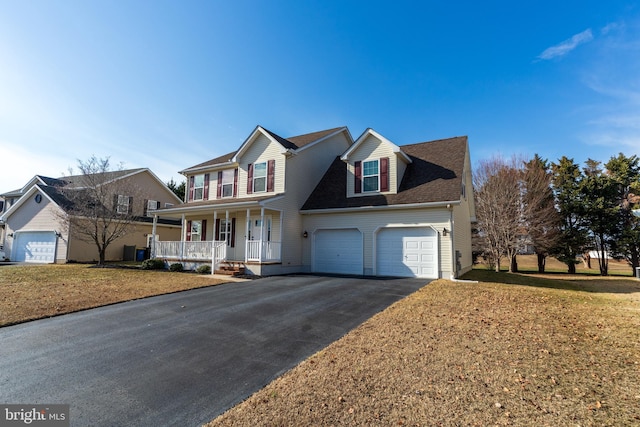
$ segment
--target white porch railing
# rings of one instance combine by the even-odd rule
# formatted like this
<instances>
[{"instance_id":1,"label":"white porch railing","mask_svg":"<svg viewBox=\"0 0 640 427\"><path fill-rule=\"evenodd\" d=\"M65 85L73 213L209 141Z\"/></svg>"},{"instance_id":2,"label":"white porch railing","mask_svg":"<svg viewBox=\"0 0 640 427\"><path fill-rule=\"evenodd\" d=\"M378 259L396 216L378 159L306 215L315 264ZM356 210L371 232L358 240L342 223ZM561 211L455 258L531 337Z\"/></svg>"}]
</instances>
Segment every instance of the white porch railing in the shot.
<instances>
[{"instance_id":1,"label":"white porch railing","mask_svg":"<svg viewBox=\"0 0 640 427\"><path fill-rule=\"evenodd\" d=\"M266 241L258 240L246 240L246 261L271 262L280 261L281 255L281 242Z\"/></svg>"},{"instance_id":2,"label":"white porch railing","mask_svg":"<svg viewBox=\"0 0 640 427\"><path fill-rule=\"evenodd\" d=\"M212 261L214 269L218 267L219 263L227 259L227 245L225 241L203 241L199 242L179 241L156 241L154 251L153 257L158 258L164 258L177 259L185 261ZM281 242L254 240L248 240L246 243L245 260L255 262L277 262L281 260Z\"/></svg>"},{"instance_id":3,"label":"white porch railing","mask_svg":"<svg viewBox=\"0 0 640 427\"><path fill-rule=\"evenodd\" d=\"M213 257L213 247L220 242L210 241L188 242L190 241L155 241L155 252L154 257L159 258L177 258L185 260L211 260ZM226 251L224 255L226 256Z\"/></svg>"}]
</instances>

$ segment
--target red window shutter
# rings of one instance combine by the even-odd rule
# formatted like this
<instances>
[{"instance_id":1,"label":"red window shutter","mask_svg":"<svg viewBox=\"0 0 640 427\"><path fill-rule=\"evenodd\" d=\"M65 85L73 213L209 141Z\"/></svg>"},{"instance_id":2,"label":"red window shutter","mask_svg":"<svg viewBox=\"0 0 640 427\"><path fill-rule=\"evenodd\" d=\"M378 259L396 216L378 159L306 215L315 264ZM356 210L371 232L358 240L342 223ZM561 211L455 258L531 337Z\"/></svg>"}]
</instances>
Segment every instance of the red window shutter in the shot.
<instances>
[{"instance_id":1,"label":"red window shutter","mask_svg":"<svg viewBox=\"0 0 640 427\"><path fill-rule=\"evenodd\" d=\"M189 179L189 186L188 197L188 201L192 201L194 196L194 186L195 178L194 176L190 176Z\"/></svg>"},{"instance_id":2,"label":"red window shutter","mask_svg":"<svg viewBox=\"0 0 640 427\"><path fill-rule=\"evenodd\" d=\"M186 241L191 241L191 228L192 224L191 220L188 220L187 222L187 226Z\"/></svg>"},{"instance_id":3,"label":"red window shutter","mask_svg":"<svg viewBox=\"0 0 640 427\"><path fill-rule=\"evenodd\" d=\"M237 192L238 174L238 169L237 167L234 171L234 176L233 193L233 197L237 197Z\"/></svg>"},{"instance_id":4,"label":"red window shutter","mask_svg":"<svg viewBox=\"0 0 640 427\"><path fill-rule=\"evenodd\" d=\"M129 196L131 197L128 197L128 214L132 214L133 210L133 197Z\"/></svg>"},{"instance_id":5,"label":"red window shutter","mask_svg":"<svg viewBox=\"0 0 640 427\"><path fill-rule=\"evenodd\" d=\"M252 194L253 190L253 164L249 164L248 167L248 173L247 190L247 194Z\"/></svg>"},{"instance_id":6,"label":"red window shutter","mask_svg":"<svg viewBox=\"0 0 640 427\"><path fill-rule=\"evenodd\" d=\"M204 183L203 200L208 200L209 194L209 179L210 175L208 173L204 175Z\"/></svg>"},{"instance_id":7,"label":"red window shutter","mask_svg":"<svg viewBox=\"0 0 640 427\"><path fill-rule=\"evenodd\" d=\"M220 220L218 217L215 221L215 227L214 236L214 240L220 241Z\"/></svg>"},{"instance_id":8,"label":"red window shutter","mask_svg":"<svg viewBox=\"0 0 640 427\"><path fill-rule=\"evenodd\" d=\"M357 193L361 193L362 191L362 174L361 161L356 161L354 164L355 183L354 192Z\"/></svg>"},{"instance_id":9,"label":"red window shutter","mask_svg":"<svg viewBox=\"0 0 640 427\"><path fill-rule=\"evenodd\" d=\"M143 212L143 216L145 216L146 217L148 213L148 200L146 199L144 199Z\"/></svg>"},{"instance_id":10,"label":"red window shutter","mask_svg":"<svg viewBox=\"0 0 640 427\"><path fill-rule=\"evenodd\" d=\"M382 192L389 191L389 158L380 158L380 191Z\"/></svg>"},{"instance_id":11,"label":"red window shutter","mask_svg":"<svg viewBox=\"0 0 640 427\"><path fill-rule=\"evenodd\" d=\"M221 171L219 171L217 177L217 196L216 196L218 199L222 197L222 180L223 172Z\"/></svg>"},{"instance_id":12,"label":"red window shutter","mask_svg":"<svg viewBox=\"0 0 640 427\"><path fill-rule=\"evenodd\" d=\"M231 221L231 232L230 245L231 247L235 247L235 234L236 218L232 218Z\"/></svg>"},{"instance_id":13,"label":"red window shutter","mask_svg":"<svg viewBox=\"0 0 640 427\"><path fill-rule=\"evenodd\" d=\"M208 220L204 219L202 221L201 239L201 241L206 241L206 225L207 221Z\"/></svg>"},{"instance_id":14,"label":"red window shutter","mask_svg":"<svg viewBox=\"0 0 640 427\"><path fill-rule=\"evenodd\" d=\"M267 192L271 192L274 191L275 169L275 160L269 160L267 163Z\"/></svg>"}]
</instances>

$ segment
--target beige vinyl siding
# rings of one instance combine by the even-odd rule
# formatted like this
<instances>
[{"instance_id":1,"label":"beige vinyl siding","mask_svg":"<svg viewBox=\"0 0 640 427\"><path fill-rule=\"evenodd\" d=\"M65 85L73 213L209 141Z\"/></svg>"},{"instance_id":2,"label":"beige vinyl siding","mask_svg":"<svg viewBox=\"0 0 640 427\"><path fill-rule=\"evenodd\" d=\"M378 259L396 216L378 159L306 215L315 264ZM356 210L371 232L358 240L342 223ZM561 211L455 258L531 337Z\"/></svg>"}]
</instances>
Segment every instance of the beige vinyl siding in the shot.
<instances>
[{"instance_id":1,"label":"beige vinyl siding","mask_svg":"<svg viewBox=\"0 0 640 427\"><path fill-rule=\"evenodd\" d=\"M462 254L460 261L461 265L461 269L458 273L459 276L465 273L471 269L473 262L472 255L471 216L475 214L473 203L473 192L469 154L468 148L465 162L465 166L463 179L465 183L465 196L461 196L461 204L454 207L454 221L455 225L454 242L454 248Z\"/></svg>"},{"instance_id":2,"label":"beige vinyl siding","mask_svg":"<svg viewBox=\"0 0 640 427\"><path fill-rule=\"evenodd\" d=\"M162 209L165 205L165 203L170 203L177 205L180 203L173 193L158 182L148 171L144 171L144 172L136 174L129 178L131 181L126 184L134 189L136 193L134 196L133 205L133 214L141 216L144 214L145 206L145 200L155 200L160 202Z\"/></svg>"},{"instance_id":3,"label":"beige vinyl siding","mask_svg":"<svg viewBox=\"0 0 640 427\"><path fill-rule=\"evenodd\" d=\"M376 160L385 157L389 157L389 191L385 194L396 193L406 166L395 154L392 146L387 143L383 143L373 135L369 135L349 156L347 168L347 197L355 197L371 195L373 193L360 193L356 194L354 191L355 185L355 161ZM399 163L403 163L399 170Z\"/></svg>"},{"instance_id":4,"label":"beige vinyl siding","mask_svg":"<svg viewBox=\"0 0 640 427\"><path fill-rule=\"evenodd\" d=\"M364 241L364 274L374 274L375 266L375 240L377 231L385 227L432 227L439 233L439 271L440 277L449 277L452 271L451 254L451 244L450 235L442 236L442 228L450 229L450 214L447 209L441 208L439 209L392 209L384 211L361 211L346 213L316 214L304 215L304 226L309 234L309 238L305 239L303 251L304 255L304 264L310 266L312 262L313 233L320 229L357 228L363 233Z\"/></svg>"},{"instance_id":5,"label":"beige vinyl siding","mask_svg":"<svg viewBox=\"0 0 640 427\"><path fill-rule=\"evenodd\" d=\"M302 206L333 161L349 147L350 142L342 131L330 138L312 146L306 148L296 155L287 159L286 179L287 181L285 198L266 204L270 207L283 211L282 272L299 271L302 262L303 240L302 235L304 230L303 221L299 211Z\"/></svg>"},{"instance_id":6,"label":"beige vinyl siding","mask_svg":"<svg viewBox=\"0 0 640 427\"><path fill-rule=\"evenodd\" d=\"M238 176L238 197L254 197L257 195L265 195L281 193L285 191L285 166L286 160L285 156L282 152L284 148L278 143L273 141L263 134L260 134L240 157L240 164ZM247 194L248 165L251 164L270 161L268 160L275 160L274 192L271 192ZM210 198L215 198L215 187L212 192L210 188Z\"/></svg>"},{"instance_id":7,"label":"beige vinyl siding","mask_svg":"<svg viewBox=\"0 0 640 427\"><path fill-rule=\"evenodd\" d=\"M65 228L61 223L58 214L60 209L43 194L41 203L35 203L35 195L31 195L7 220L5 234L14 233L17 231L56 231L60 233L65 233ZM67 238L57 238L56 257L56 262L64 262L67 251ZM5 251L7 256L12 259L12 251L15 238L7 237Z\"/></svg>"}]
</instances>

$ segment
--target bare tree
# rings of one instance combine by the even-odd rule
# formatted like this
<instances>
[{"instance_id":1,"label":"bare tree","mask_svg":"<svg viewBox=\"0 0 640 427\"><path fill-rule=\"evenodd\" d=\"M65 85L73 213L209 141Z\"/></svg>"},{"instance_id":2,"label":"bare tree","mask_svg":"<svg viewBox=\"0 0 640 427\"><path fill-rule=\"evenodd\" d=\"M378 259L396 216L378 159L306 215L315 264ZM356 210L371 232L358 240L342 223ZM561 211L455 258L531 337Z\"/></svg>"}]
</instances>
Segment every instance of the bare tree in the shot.
<instances>
[{"instance_id":1,"label":"bare tree","mask_svg":"<svg viewBox=\"0 0 640 427\"><path fill-rule=\"evenodd\" d=\"M129 173L120 167L116 170L112 170L108 158L97 158L93 156L86 161L78 160L78 167L80 174L63 178L64 183L57 188L66 201L63 225L66 224L67 230L74 238L96 246L99 256L99 265L104 265L107 248L114 242L135 230L140 213L133 210L133 200L142 200L143 196L138 189L128 179L121 179Z\"/></svg>"},{"instance_id":2,"label":"bare tree","mask_svg":"<svg viewBox=\"0 0 640 427\"><path fill-rule=\"evenodd\" d=\"M503 256L510 260L509 271L513 273L515 264L515 257L520 247L523 227L521 177L522 173L518 166L523 163L515 158L506 160L501 157L494 157L488 160L480 161L474 173L474 182L476 211L480 233L485 243L485 253L495 264L495 271L500 272L500 260Z\"/></svg>"},{"instance_id":3,"label":"bare tree","mask_svg":"<svg viewBox=\"0 0 640 427\"><path fill-rule=\"evenodd\" d=\"M546 257L556 245L560 235L560 216L555 204L554 194L551 186L552 176L548 162L536 154L532 160L524 163L523 176L523 213L525 229L537 256L538 272L544 273Z\"/></svg>"}]
</instances>

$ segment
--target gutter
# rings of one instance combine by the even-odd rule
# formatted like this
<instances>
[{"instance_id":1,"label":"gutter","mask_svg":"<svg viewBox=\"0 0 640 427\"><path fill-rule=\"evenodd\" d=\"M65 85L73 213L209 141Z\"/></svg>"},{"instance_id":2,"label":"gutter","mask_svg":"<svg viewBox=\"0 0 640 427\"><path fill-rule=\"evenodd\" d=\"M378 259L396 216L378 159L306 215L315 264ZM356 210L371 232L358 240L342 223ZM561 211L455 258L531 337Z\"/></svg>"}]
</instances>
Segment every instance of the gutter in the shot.
<instances>
[{"instance_id":1,"label":"gutter","mask_svg":"<svg viewBox=\"0 0 640 427\"><path fill-rule=\"evenodd\" d=\"M425 203L400 204L371 206L366 206L339 208L317 209L301 210L300 214L306 215L317 214L336 213L359 212L386 210L418 209L423 208L436 208L440 207L445 208L449 208L453 205L458 205L462 202L459 200L455 201L431 202Z\"/></svg>"}]
</instances>

